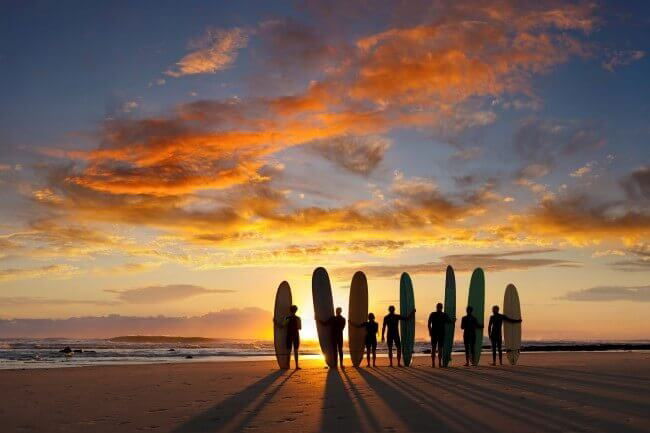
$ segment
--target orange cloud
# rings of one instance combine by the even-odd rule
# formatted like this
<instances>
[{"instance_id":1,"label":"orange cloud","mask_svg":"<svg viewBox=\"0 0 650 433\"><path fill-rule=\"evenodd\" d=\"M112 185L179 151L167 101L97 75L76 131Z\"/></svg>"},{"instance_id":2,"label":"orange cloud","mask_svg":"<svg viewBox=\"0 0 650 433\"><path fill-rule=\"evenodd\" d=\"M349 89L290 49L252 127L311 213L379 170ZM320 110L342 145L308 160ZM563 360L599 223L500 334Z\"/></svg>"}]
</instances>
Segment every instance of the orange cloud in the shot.
<instances>
[{"instance_id":1,"label":"orange cloud","mask_svg":"<svg viewBox=\"0 0 650 433\"><path fill-rule=\"evenodd\" d=\"M179 77L187 75L213 73L231 66L237 58L237 51L242 48L246 47L248 41L248 37L245 30L238 28L228 30L212 29L208 29L202 38L195 40L190 43L190 47L193 51L185 56L177 62L175 68L169 70L164 73L173 77Z\"/></svg>"}]
</instances>

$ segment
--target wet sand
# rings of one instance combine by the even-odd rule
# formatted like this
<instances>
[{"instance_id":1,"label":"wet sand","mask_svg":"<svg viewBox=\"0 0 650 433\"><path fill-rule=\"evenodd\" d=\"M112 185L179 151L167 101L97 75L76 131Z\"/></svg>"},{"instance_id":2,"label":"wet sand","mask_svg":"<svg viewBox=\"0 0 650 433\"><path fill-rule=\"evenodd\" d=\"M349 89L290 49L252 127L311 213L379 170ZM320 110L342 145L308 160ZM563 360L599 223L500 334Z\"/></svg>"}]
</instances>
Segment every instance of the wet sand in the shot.
<instances>
[{"instance_id":1,"label":"wet sand","mask_svg":"<svg viewBox=\"0 0 650 433\"><path fill-rule=\"evenodd\" d=\"M0 432L113 432L146 431L177 433L231 431L260 432L376 432L426 431L445 432L650 432L650 352L627 353L555 353L523 354L519 366L431 369L428 357L416 357L412 368L401 369L385 367L387 359L380 359L381 369L326 370L319 361L307 361L301 371L278 371L273 362L247 362L171 364L0 371ZM454 364L459 366L461 359L455 356Z\"/></svg>"}]
</instances>

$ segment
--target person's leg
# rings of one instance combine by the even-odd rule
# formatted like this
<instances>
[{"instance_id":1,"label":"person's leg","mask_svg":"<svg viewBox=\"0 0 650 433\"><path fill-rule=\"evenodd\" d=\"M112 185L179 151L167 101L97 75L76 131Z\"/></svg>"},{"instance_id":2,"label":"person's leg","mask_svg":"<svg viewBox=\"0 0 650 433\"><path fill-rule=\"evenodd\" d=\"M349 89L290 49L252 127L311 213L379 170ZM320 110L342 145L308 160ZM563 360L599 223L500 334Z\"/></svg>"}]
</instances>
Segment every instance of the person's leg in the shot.
<instances>
[{"instance_id":1,"label":"person's leg","mask_svg":"<svg viewBox=\"0 0 650 433\"><path fill-rule=\"evenodd\" d=\"M337 342L339 359L340 362L340 366L343 367L343 337L344 336L340 335Z\"/></svg>"},{"instance_id":2,"label":"person's leg","mask_svg":"<svg viewBox=\"0 0 650 433\"><path fill-rule=\"evenodd\" d=\"M401 341L399 336L396 336L395 339L395 344L397 353L397 357L398 367L401 367L401 354L402 356L401 349Z\"/></svg>"},{"instance_id":3,"label":"person's leg","mask_svg":"<svg viewBox=\"0 0 650 433\"><path fill-rule=\"evenodd\" d=\"M372 344L372 353L373 363L373 367L376 367L376 353L377 343L375 340Z\"/></svg>"},{"instance_id":4,"label":"person's leg","mask_svg":"<svg viewBox=\"0 0 650 433\"><path fill-rule=\"evenodd\" d=\"M497 343L495 339L491 339L492 358L492 364L493 366L496 365L496 359Z\"/></svg>"},{"instance_id":5,"label":"person's leg","mask_svg":"<svg viewBox=\"0 0 650 433\"><path fill-rule=\"evenodd\" d=\"M465 349L466 361L465 366L469 366L470 362L471 354L471 344L469 339L464 339L464 345Z\"/></svg>"},{"instance_id":6,"label":"person's leg","mask_svg":"<svg viewBox=\"0 0 650 433\"><path fill-rule=\"evenodd\" d=\"M500 365L503 365L502 358L502 341L500 337L498 340L498 349L499 361Z\"/></svg>"},{"instance_id":7,"label":"person's leg","mask_svg":"<svg viewBox=\"0 0 650 433\"><path fill-rule=\"evenodd\" d=\"M300 369L299 364L299 354L298 356L300 341L298 336L294 338L293 346L294 350L295 370Z\"/></svg>"},{"instance_id":8,"label":"person's leg","mask_svg":"<svg viewBox=\"0 0 650 433\"><path fill-rule=\"evenodd\" d=\"M436 346L436 341L434 337L432 335L431 340L431 364L432 368L435 368L435 364Z\"/></svg>"},{"instance_id":9,"label":"person's leg","mask_svg":"<svg viewBox=\"0 0 650 433\"><path fill-rule=\"evenodd\" d=\"M469 343L470 354L471 364L473 365L477 364L475 362L475 340L473 337Z\"/></svg>"},{"instance_id":10,"label":"person's leg","mask_svg":"<svg viewBox=\"0 0 650 433\"><path fill-rule=\"evenodd\" d=\"M389 337L388 344L389 365L391 368L393 365L393 355L392 351L393 347L392 337Z\"/></svg>"},{"instance_id":11,"label":"person's leg","mask_svg":"<svg viewBox=\"0 0 650 433\"><path fill-rule=\"evenodd\" d=\"M438 363L439 367L443 367L443 352L444 338L443 336L439 336L438 341Z\"/></svg>"},{"instance_id":12,"label":"person's leg","mask_svg":"<svg viewBox=\"0 0 650 433\"><path fill-rule=\"evenodd\" d=\"M367 363L367 367L371 366L370 365L370 353L371 349L369 344L367 340L364 344L365 350L365 355Z\"/></svg>"}]
</instances>

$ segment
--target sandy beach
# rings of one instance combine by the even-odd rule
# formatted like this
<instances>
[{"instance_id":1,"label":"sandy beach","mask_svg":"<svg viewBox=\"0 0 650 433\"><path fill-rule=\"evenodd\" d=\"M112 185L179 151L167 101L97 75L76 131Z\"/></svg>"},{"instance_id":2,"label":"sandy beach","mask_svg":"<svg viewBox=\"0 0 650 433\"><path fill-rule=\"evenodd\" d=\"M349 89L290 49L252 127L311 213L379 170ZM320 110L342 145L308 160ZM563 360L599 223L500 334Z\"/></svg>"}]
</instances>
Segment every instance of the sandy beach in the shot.
<instances>
[{"instance_id":1,"label":"sandy beach","mask_svg":"<svg viewBox=\"0 0 650 433\"><path fill-rule=\"evenodd\" d=\"M274 362L224 362L0 371L0 423L3 432L114 432L123 431L200 432L233 431L272 432L353 432L357 431L516 432L650 432L650 352L620 353L550 353L522 355L520 366L430 369L428 357L417 357L411 369L386 368L387 359L380 359L381 368L331 371L323 368L321 361L306 361L301 371L278 371Z\"/></svg>"}]
</instances>

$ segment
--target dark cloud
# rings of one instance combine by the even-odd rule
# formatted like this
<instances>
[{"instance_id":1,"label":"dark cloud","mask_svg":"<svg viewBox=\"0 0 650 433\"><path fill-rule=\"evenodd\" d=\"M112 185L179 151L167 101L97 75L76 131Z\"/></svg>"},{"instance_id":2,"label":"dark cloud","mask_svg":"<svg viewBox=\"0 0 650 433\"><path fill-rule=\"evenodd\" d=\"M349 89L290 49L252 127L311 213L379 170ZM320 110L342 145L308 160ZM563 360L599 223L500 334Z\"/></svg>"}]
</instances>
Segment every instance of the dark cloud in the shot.
<instances>
[{"instance_id":1,"label":"dark cloud","mask_svg":"<svg viewBox=\"0 0 650 433\"><path fill-rule=\"evenodd\" d=\"M354 173L366 176L370 174L383 160L386 152L390 145L390 141L386 138L375 136L345 136L316 142L310 145L309 148L326 159L347 170Z\"/></svg>"},{"instance_id":2,"label":"dark cloud","mask_svg":"<svg viewBox=\"0 0 650 433\"><path fill-rule=\"evenodd\" d=\"M561 299L572 301L622 301L645 302L650 302L650 286L635 286L631 287L617 286L602 286L589 288L581 290L567 292Z\"/></svg>"},{"instance_id":3,"label":"dark cloud","mask_svg":"<svg viewBox=\"0 0 650 433\"><path fill-rule=\"evenodd\" d=\"M612 262L610 265L615 269L621 271L638 271L645 272L650 271L650 244L639 244L631 248L626 249L625 255L632 257Z\"/></svg>"},{"instance_id":4,"label":"dark cloud","mask_svg":"<svg viewBox=\"0 0 650 433\"><path fill-rule=\"evenodd\" d=\"M587 122L578 124L574 123L546 120L534 118L529 118L521 123L514 135L513 140L514 150L526 164L517 174L517 178L525 178L529 179L542 177L549 173L559 158L590 151L600 148L605 144L604 134L600 124Z\"/></svg>"},{"instance_id":5,"label":"dark cloud","mask_svg":"<svg viewBox=\"0 0 650 433\"><path fill-rule=\"evenodd\" d=\"M258 308L245 308L241 309L226 309L201 316L187 317L138 317L114 315L91 317L77 317L66 319L24 319L0 320L0 338L30 337L35 338L61 337L76 338L108 338L123 335L148 335L191 336L222 338L249 338L253 335L263 338L272 338L271 313Z\"/></svg>"},{"instance_id":6,"label":"dark cloud","mask_svg":"<svg viewBox=\"0 0 650 433\"><path fill-rule=\"evenodd\" d=\"M447 265L451 265L456 272L471 272L479 266L487 272L497 272L509 270L524 270L537 267L550 266L561 266L578 267L580 263L559 259L533 258L516 258L522 256L553 252L557 250L548 249L544 250L526 250L501 253L469 254L448 255L441 257L438 261L418 264L386 265L375 265L363 266L358 269L367 273L368 277L385 278L399 276L403 271L413 275L424 274L444 273ZM339 268L334 271L337 276L349 275L353 268Z\"/></svg>"},{"instance_id":7,"label":"dark cloud","mask_svg":"<svg viewBox=\"0 0 650 433\"><path fill-rule=\"evenodd\" d=\"M151 304L178 301L199 295L219 293L232 293L236 291L232 290L214 289L209 289L199 286L187 284L169 284L171 285L149 286L121 291L115 290L105 290L108 292L117 294L120 300L127 303L140 304Z\"/></svg>"},{"instance_id":8,"label":"dark cloud","mask_svg":"<svg viewBox=\"0 0 650 433\"><path fill-rule=\"evenodd\" d=\"M637 200L650 201L650 166L644 166L635 170L630 174L621 180L621 184L627 196L631 200Z\"/></svg>"},{"instance_id":9,"label":"dark cloud","mask_svg":"<svg viewBox=\"0 0 650 433\"><path fill-rule=\"evenodd\" d=\"M650 233L650 213L641 209L626 206L619 201L600 201L592 196L584 195L571 195L554 198L545 199L527 215L512 216L511 220L513 224L510 230L520 233L525 233L542 238L563 238L577 244L591 243L595 239L620 239L624 237L632 239L638 239Z\"/></svg>"}]
</instances>

